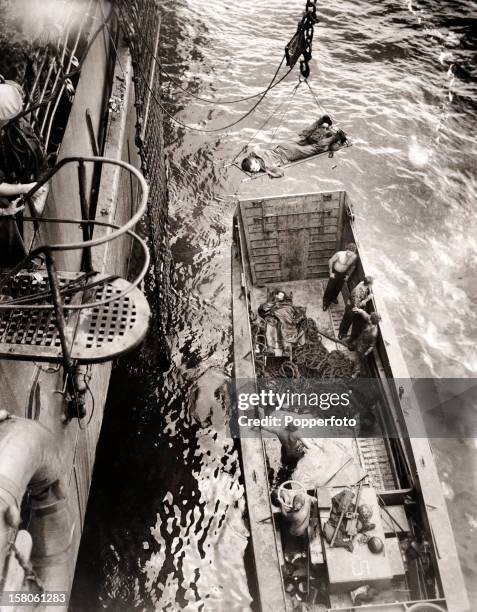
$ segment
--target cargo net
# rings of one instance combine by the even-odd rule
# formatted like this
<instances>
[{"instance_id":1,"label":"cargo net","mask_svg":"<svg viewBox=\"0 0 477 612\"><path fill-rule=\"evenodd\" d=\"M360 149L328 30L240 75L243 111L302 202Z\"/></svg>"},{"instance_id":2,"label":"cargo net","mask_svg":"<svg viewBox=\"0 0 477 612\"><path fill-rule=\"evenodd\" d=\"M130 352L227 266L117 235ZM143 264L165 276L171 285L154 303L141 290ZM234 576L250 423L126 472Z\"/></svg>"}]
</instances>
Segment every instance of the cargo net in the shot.
<instances>
[{"instance_id":1,"label":"cargo net","mask_svg":"<svg viewBox=\"0 0 477 612\"><path fill-rule=\"evenodd\" d=\"M308 317L302 324L302 328L305 334L305 343L301 346L293 347L289 355L285 358L279 358L268 355L265 331L266 323L263 319L256 317L252 323L252 330L254 353L255 369L257 378L312 379L323 381L337 379L345 381L351 379L354 369L354 363L340 350L329 351L324 345L315 321Z\"/></svg>"},{"instance_id":2,"label":"cargo net","mask_svg":"<svg viewBox=\"0 0 477 612\"><path fill-rule=\"evenodd\" d=\"M121 28L130 48L134 75L135 95L138 120L136 127L136 140L141 160L141 169L149 185L148 217L143 226L144 233L148 235L154 266L154 276L147 285L149 291L153 291L155 300L150 300L157 305L155 311L156 327L163 338L170 327L169 320L172 299L171 282L173 270L168 229L168 202L167 173L165 161L163 125L164 119L157 101L161 99L161 73L156 64L154 56L158 56L158 48L160 20L158 2L149 0L118 0L117 4Z\"/></svg>"},{"instance_id":3,"label":"cargo net","mask_svg":"<svg viewBox=\"0 0 477 612\"><path fill-rule=\"evenodd\" d=\"M13 0L0 0L0 73L5 80L15 81L22 86L25 96L24 110L33 110L23 116L40 137L47 153L57 153L62 140L79 76L79 69L87 47L88 38L97 8L95 0L89 0L81 4L67 0L58 1L54 11L34 9L35 14L30 16L26 15L24 5Z\"/></svg>"}]
</instances>

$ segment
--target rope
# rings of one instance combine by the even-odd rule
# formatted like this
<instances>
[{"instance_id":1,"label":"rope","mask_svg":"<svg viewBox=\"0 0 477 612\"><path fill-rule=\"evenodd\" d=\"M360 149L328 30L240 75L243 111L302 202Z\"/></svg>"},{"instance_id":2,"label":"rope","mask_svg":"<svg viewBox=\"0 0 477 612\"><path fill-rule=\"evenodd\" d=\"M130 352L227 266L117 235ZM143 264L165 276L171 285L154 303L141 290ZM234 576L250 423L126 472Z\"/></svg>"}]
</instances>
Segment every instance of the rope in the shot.
<instances>
[{"instance_id":1,"label":"rope","mask_svg":"<svg viewBox=\"0 0 477 612\"><path fill-rule=\"evenodd\" d=\"M145 73L140 64L134 63L134 69L138 71L146 88L150 94L153 100L164 114L169 117L170 120L186 129L202 133L216 133L225 131L236 125L244 120L253 113L263 100L272 87L285 60L285 55L284 55L271 81L269 86L263 93L257 102L243 115L240 118L229 124L219 128L207 129L189 125L174 117L164 106L161 101L157 98L156 94L149 84ZM290 69L274 84L277 85L283 81L290 73L292 69ZM116 47L108 25L106 23L106 28L113 47Z\"/></svg>"},{"instance_id":2,"label":"rope","mask_svg":"<svg viewBox=\"0 0 477 612\"><path fill-rule=\"evenodd\" d=\"M304 79L304 81L308 87L311 95L317 106L323 113L328 115L332 120L334 125L338 128L338 124L332 116L327 110L321 102L309 83L308 79Z\"/></svg>"},{"instance_id":3,"label":"rope","mask_svg":"<svg viewBox=\"0 0 477 612\"><path fill-rule=\"evenodd\" d=\"M265 321L260 319L253 323L252 328L254 351L254 357L257 378L268 379L280 378L326 380L334 379L347 380L351 379L354 369L354 363L342 351L336 350L329 352L323 344L315 321L308 317L303 326L307 343L302 346L293 347L293 360L281 361L274 359L267 359L266 348Z\"/></svg>"},{"instance_id":4,"label":"rope","mask_svg":"<svg viewBox=\"0 0 477 612\"><path fill-rule=\"evenodd\" d=\"M286 100L283 100L261 125L245 145L241 149L233 159L230 165L234 165L237 159L250 145L254 141L257 136L265 127L274 116L280 111L281 107L285 104ZM300 81L294 88L290 97L293 98L300 83ZM241 167L237 166L241 170L243 171ZM250 175L246 171L245 174ZM280 126L280 122L279 124L276 129ZM275 130L274 135L276 131Z\"/></svg>"},{"instance_id":5,"label":"rope","mask_svg":"<svg viewBox=\"0 0 477 612\"><path fill-rule=\"evenodd\" d=\"M279 122L272 135L272 139L273 139L281 126L286 115L287 115L288 111L297 91L300 86L302 81L300 79L297 84L293 90L287 105L279 121Z\"/></svg>"},{"instance_id":6,"label":"rope","mask_svg":"<svg viewBox=\"0 0 477 612\"><path fill-rule=\"evenodd\" d=\"M154 50L145 37L131 31L130 33L125 32L128 38L132 39L138 36L144 44L162 73L167 77L172 84L188 95L200 101L207 103L221 105L231 105L256 98L277 86L279 82L272 85L273 79L265 89L255 94L235 99L230 100L212 99L197 95L181 85L165 68L155 53ZM120 14L119 17L120 24L124 32L127 27L127 23L132 23L135 19L137 26L137 18L134 17L130 11L129 14L125 5L123 14L120 2L117 6ZM128 19L123 19L126 12Z\"/></svg>"},{"instance_id":7,"label":"rope","mask_svg":"<svg viewBox=\"0 0 477 612\"><path fill-rule=\"evenodd\" d=\"M14 556L24 573L24 581L28 581L34 583L39 591L39 592L43 593L45 589L41 580L34 570L29 560L25 558L21 552L16 548L15 541L18 533L18 529L15 529L8 543L7 557L10 554ZM6 563L5 566L5 572L0 581L0 586L2 589L6 579Z\"/></svg>"}]
</instances>

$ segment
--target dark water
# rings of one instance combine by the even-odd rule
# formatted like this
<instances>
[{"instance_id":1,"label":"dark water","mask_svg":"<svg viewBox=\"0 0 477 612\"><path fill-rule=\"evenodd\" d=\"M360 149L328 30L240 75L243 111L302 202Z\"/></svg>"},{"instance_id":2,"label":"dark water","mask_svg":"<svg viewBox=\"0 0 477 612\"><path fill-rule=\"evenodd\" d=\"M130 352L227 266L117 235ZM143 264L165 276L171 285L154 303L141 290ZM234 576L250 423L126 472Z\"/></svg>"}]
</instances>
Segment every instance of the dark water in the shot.
<instances>
[{"instance_id":1,"label":"dark water","mask_svg":"<svg viewBox=\"0 0 477 612\"><path fill-rule=\"evenodd\" d=\"M246 610L250 602L243 561L247 532L242 520L243 498L237 450L224 434L225 414L220 385L231 372L230 248L233 205L229 197L240 185L219 161L233 158L261 124L281 104L277 119L285 108L297 78L295 73L271 93L255 114L226 134L199 134L170 123L167 136L172 175L171 229L177 277L177 303L171 327L172 364L160 363L154 349L116 372L102 435L72 609ZM320 164L303 167L272 185L265 178L264 189L285 192L345 188L354 202L361 245L386 300L412 376L473 377L477 374L476 332L477 318L475 175L476 50L475 45L476 4L465 2L344 1L336 8L320 8L322 22L316 30L311 82L323 106L354 141L353 147L337 156L334 170L320 173ZM274 72L302 9L302 0L276 0L272 3L183 0L164 3L161 54L167 67L183 86L208 97L233 98L260 91ZM434 440L433 444L469 588L475 599L477 578L476 445L472 441ZM166 82L164 90L169 111L181 121L210 129L227 124L245 112L252 102L223 107L200 103ZM274 119L256 141L266 142L295 133L321 112L303 86L299 88L279 129Z\"/></svg>"}]
</instances>

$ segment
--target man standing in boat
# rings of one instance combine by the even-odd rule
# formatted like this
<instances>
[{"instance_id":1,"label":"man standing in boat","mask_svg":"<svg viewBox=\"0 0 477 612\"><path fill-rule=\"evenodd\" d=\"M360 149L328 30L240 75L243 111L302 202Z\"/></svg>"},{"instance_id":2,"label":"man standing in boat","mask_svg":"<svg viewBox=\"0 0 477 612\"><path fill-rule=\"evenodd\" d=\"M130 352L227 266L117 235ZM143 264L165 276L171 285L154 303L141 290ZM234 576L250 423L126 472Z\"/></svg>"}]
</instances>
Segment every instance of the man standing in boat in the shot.
<instances>
[{"instance_id":1,"label":"man standing in boat","mask_svg":"<svg viewBox=\"0 0 477 612\"><path fill-rule=\"evenodd\" d=\"M365 308L367 303L372 299L372 291L373 277L367 275L351 292L346 304L343 316L339 329L339 339L343 339L347 334L351 325L352 327L350 342L354 342L360 333L363 327L363 319L359 315L355 315L353 308Z\"/></svg>"},{"instance_id":2,"label":"man standing in boat","mask_svg":"<svg viewBox=\"0 0 477 612\"><path fill-rule=\"evenodd\" d=\"M285 141L269 147L255 146L251 152L242 160L241 166L244 171L254 174L265 171L272 179L282 177L284 173L280 166L328 151L335 151L346 142L346 134L341 130L335 130L331 127L332 123L329 115L325 115L301 132L297 141Z\"/></svg>"},{"instance_id":3,"label":"man standing in boat","mask_svg":"<svg viewBox=\"0 0 477 612\"><path fill-rule=\"evenodd\" d=\"M355 270L358 258L356 244L350 243L346 245L345 250L336 252L329 260L329 280L323 296L323 310L326 311L331 303L337 304L337 299L345 282L351 277Z\"/></svg>"}]
</instances>

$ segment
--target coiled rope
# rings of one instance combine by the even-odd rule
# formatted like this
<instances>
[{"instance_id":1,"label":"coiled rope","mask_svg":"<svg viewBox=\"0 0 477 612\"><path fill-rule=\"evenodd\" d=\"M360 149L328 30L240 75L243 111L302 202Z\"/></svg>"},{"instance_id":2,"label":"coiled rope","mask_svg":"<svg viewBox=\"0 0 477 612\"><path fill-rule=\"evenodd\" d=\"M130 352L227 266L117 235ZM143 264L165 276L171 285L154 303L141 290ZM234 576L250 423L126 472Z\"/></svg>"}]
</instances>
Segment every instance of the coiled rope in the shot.
<instances>
[{"instance_id":1,"label":"coiled rope","mask_svg":"<svg viewBox=\"0 0 477 612\"><path fill-rule=\"evenodd\" d=\"M340 350L328 351L323 344L317 325L313 319L307 318L303 326L306 339L306 344L294 348L292 360L280 361L276 359L267 359L265 329L265 320L257 318L252 324L253 343L256 374L257 378L268 379L307 379L324 381L329 380L351 380L354 369L354 363Z\"/></svg>"}]
</instances>

